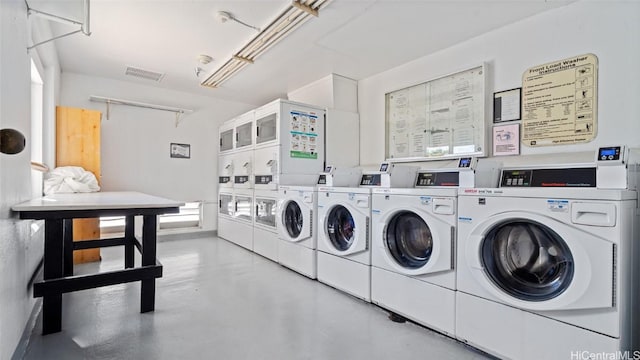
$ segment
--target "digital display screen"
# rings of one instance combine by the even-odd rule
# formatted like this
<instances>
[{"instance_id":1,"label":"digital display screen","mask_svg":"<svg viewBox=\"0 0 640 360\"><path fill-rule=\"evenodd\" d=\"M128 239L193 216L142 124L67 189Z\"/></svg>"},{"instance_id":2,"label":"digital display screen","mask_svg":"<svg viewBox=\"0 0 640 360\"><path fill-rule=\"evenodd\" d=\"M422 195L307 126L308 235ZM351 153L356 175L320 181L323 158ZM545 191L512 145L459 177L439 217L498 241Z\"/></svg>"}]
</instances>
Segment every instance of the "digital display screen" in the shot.
<instances>
[{"instance_id":1,"label":"digital display screen","mask_svg":"<svg viewBox=\"0 0 640 360\"><path fill-rule=\"evenodd\" d=\"M603 161L613 161L620 160L620 157L621 147L608 147L606 148L599 148L598 155L598 160Z\"/></svg>"},{"instance_id":2,"label":"digital display screen","mask_svg":"<svg viewBox=\"0 0 640 360\"><path fill-rule=\"evenodd\" d=\"M223 184L231 182L229 181L231 180L229 176L222 176L220 177L219 178L219 183Z\"/></svg>"},{"instance_id":3,"label":"digital display screen","mask_svg":"<svg viewBox=\"0 0 640 360\"><path fill-rule=\"evenodd\" d=\"M329 173L332 171L332 166L326 166L324 172Z\"/></svg>"},{"instance_id":4,"label":"digital display screen","mask_svg":"<svg viewBox=\"0 0 640 360\"><path fill-rule=\"evenodd\" d=\"M459 186L459 171L453 172L419 172L416 180L415 187L438 186Z\"/></svg>"},{"instance_id":5,"label":"digital display screen","mask_svg":"<svg viewBox=\"0 0 640 360\"><path fill-rule=\"evenodd\" d=\"M325 185L326 183L326 175L322 174L324 175L320 175L318 180L317 184L321 185Z\"/></svg>"},{"instance_id":6,"label":"digital display screen","mask_svg":"<svg viewBox=\"0 0 640 360\"><path fill-rule=\"evenodd\" d=\"M389 164L387 163L382 163L380 167L380 172L386 172L388 168Z\"/></svg>"},{"instance_id":7,"label":"digital display screen","mask_svg":"<svg viewBox=\"0 0 640 360\"><path fill-rule=\"evenodd\" d=\"M249 181L249 176L235 176L234 181L235 184L243 184Z\"/></svg>"},{"instance_id":8,"label":"digital display screen","mask_svg":"<svg viewBox=\"0 0 640 360\"><path fill-rule=\"evenodd\" d=\"M369 186L380 186L381 184L381 175L379 174L367 174L362 176L360 185Z\"/></svg>"},{"instance_id":9,"label":"digital display screen","mask_svg":"<svg viewBox=\"0 0 640 360\"><path fill-rule=\"evenodd\" d=\"M265 185L271 183L273 180L273 176L269 175L257 175L259 176L255 176L255 183Z\"/></svg>"},{"instance_id":10,"label":"digital display screen","mask_svg":"<svg viewBox=\"0 0 640 360\"><path fill-rule=\"evenodd\" d=\"M567 188L574 187L583 188L596 186L596 167L589 168L574 168L552 169L503 170L500 187L562 187Z\"/></svg>"},{"instance_id":11,"label":"digital display screen","mask_svg":"<svg viewBox=\"0 0 640 360\"><path fill-rule=\"evenodd\" d=\"M458 167L461 168L469 168L471 164L471 158L461 158L459 161Z\"/></svg>"}]
</instances>

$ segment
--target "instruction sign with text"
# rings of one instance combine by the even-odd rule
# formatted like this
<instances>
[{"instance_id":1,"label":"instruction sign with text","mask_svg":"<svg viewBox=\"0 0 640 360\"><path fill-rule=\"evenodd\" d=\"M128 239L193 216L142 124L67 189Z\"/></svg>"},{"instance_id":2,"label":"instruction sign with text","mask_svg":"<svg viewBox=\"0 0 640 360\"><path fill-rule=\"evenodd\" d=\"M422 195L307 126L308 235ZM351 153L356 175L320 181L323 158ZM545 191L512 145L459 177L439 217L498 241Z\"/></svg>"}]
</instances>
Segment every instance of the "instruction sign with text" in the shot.
<instances>
[{"instance_id":1,"label":"instruction sign with text","mask_svg":"<svg viewBox=\"0 0 640 360\"><path fill-rule=\"evenodd\" d=\"M522 93L522 143L527 146L540 146L574 144L588 142L594 139L597 132L597 85L598 59L594 54L586 54L541 65L527 69L523 75Z\"/></svg>"},{"instance_id":2,"label":"instruction sign with text","mask_svg":"<svg viewBox=\"0 0 640 360\"><path fill-rule=\"evenodd\" d=\"M289 119L291 123L290 140L291 145L290 156L292 158L317 159L318 155L317 150L317 143L318 139L317 126L318 119L317 115L299 111L291 111Z\"/></svg>"}]
</instances>

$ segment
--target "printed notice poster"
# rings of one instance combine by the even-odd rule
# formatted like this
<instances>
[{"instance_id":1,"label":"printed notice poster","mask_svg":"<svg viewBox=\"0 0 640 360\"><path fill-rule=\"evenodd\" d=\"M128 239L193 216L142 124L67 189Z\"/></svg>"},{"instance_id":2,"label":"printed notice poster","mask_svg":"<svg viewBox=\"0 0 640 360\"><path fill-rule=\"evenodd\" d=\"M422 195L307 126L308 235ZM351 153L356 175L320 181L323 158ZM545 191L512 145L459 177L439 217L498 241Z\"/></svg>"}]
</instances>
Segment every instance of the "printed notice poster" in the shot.
<instances>
[{"instance_id":1,"label":"printed notice poster","mask_svg":"<svg viewBox=\"0 0 640 360\"><path fill-rule=\"evenodd\" d=\"M586 143L594 139L597 131L597 88L598 58L592 54L586 54L537 66L529 69L523 74L522 94L522 124L523 128L522 143L528 146L541 146Z\"/></svg>"},{"instance_id":2,"label":"printed notice poster","mask_svg":"<svg viewBox=\"0 0 640 360\"><path fill-rule=\"evenodd\" d=\"M290 118L291 125L290 138L291 147L290 152L290 157L294 158L317 159L318 155L317 150L318 133L317 132L317 123L318 119L316 115L297 111L290 111Z\"/></svg>"},{"instance_id":3,"label":"printed notice poster","mask_svg":"<svg viewBox=\"0 0 640 360\"><path fill-rule=\"evenodd\" d=\"M493 156L514 155L518 155L520 152L520 139L519 128L520 124L515 124L496 126L493 127Z\"/></svg>"}]
</instances>

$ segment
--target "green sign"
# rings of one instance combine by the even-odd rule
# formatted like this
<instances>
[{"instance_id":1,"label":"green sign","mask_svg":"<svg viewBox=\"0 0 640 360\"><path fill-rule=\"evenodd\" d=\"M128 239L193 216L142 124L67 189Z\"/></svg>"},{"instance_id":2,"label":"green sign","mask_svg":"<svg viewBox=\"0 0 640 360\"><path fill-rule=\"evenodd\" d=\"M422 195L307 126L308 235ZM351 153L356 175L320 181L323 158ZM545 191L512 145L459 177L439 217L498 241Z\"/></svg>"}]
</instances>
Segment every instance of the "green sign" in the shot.
<instances>
[{"instance_id":1,"label":"green sign","mask_svg":"<svg viewBox=\"0 0 640 360\"><path fill-rule=\"evenodd\" d=\"M318 154L316 153L312 153L300 151L290 151L290 157L293 158L299 158L312 159L316 159L318 158Z\"/></svg>"}]
</instances>

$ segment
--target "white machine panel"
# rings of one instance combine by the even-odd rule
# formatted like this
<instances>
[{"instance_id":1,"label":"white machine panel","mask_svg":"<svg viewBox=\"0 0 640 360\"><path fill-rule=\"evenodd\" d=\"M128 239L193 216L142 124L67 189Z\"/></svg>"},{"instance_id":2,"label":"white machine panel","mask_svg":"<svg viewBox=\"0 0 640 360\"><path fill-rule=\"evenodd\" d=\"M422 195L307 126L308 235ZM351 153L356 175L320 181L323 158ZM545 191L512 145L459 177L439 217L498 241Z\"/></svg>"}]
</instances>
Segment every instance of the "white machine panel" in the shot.
<instances>
[{"instance_id":1,"label":"white machine panel","mask_svg":"<svg viewBox=\"0 0 640 360\"><path fill-rule=\"evenodd\" d=\"M252 170L253 164L253 156L254 154L252 150L245 150L232 154L233 160L233 188L253 188Z\"/></svg>"},{"instance_id":2,"label":"white machine panel","mask_svg":"<svg viewBox=\"0 0 640 360\"><path fill-rule=\"evenodd\" d=\"M232 188L234 181L234 171L233 173L234 165L234 158L235 158L233 154L225 154L219 156L218 161L218 182L220 188Z\"/></svg>"},{"instance_id":3,"label":"white machine panel","mask_svg":"<svg viewBox=\"0 0 640 360\"><path fill-rule=\"evenodd\" d=\"M383 162L377 171L363 171L360 183L360 187L375 188L409 188L413 186L418 168L417 166L398 165L393 163Z\"/></svg>"},{"instance_id":4,"label":"white machine panel","mask_svg":"<svg viewBox=\"0 0 640 360\"><path fill-rule=\"evenodd\" d=\"M331 187L353 187L358 186L362 175L362 170L358 168L338 168L332 165L328 165L323 172L320 173L318 177L317 185Z\"/></svg>"}]
</instances>

